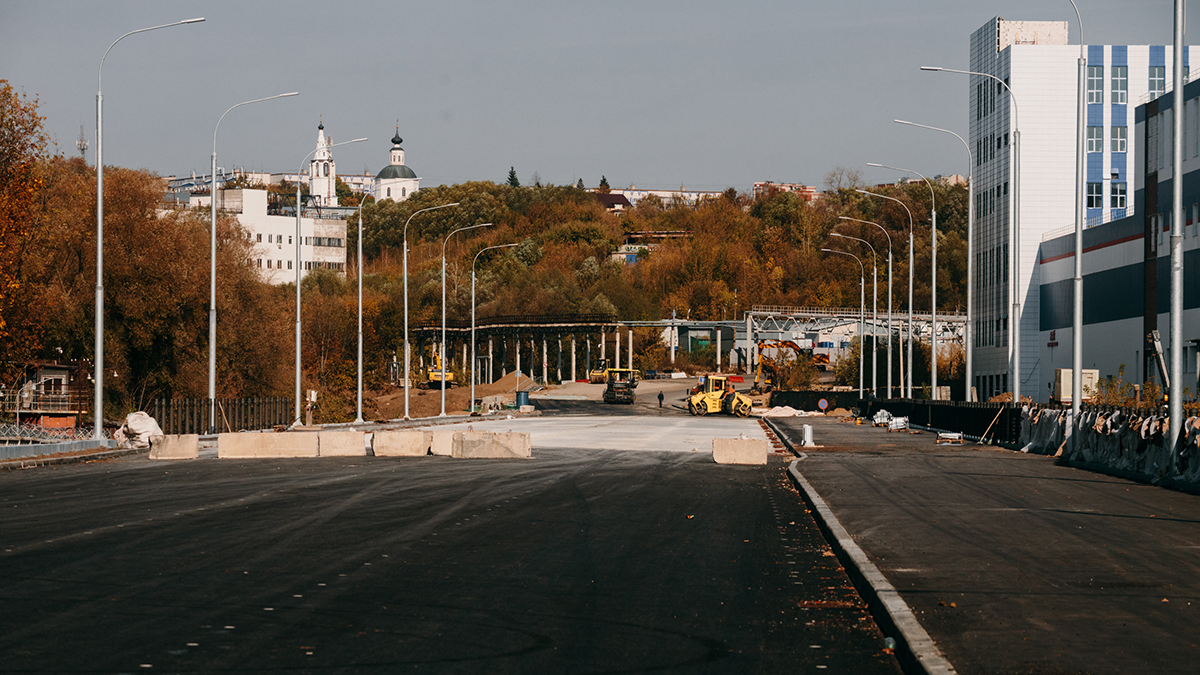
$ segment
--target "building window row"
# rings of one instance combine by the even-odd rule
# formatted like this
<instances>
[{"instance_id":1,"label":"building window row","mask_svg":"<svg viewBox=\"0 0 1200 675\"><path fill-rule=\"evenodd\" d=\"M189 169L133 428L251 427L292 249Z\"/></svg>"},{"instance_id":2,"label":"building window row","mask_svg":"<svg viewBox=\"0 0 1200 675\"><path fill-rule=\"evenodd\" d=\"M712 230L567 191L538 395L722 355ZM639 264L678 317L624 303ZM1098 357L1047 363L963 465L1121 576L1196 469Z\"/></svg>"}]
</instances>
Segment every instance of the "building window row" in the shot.
<instances>
[{"instance_id":1,"label":"building window row","mask_svg":"<svg viewBox=\"0 0 1200 675\"><path fill-rule=\"evenodd\" d=\"M980 166L996 157L997 153L1003 148L1001 147L1008 145L1008 134L999 135L995 134L991 134L977 140L977 145L975 155L975 165Z\"/></svg>"},{"instance_id":2,"label":"building window row","mask_svg":"<svg viewBox=\"0 0 1200 675\"><path fill-rule=\"evenodd\" d=\"M284 269L284 260L276 260L266 259L266 269ZM257 259L257 267L261 269L264 267L264 259ZM292 261L288 260L286 263L286 269L292 269Z\"/></svg>"},{"instance_id":3,"label":"building window row","mask_svg":"<svg viewBox=\"0 0 1200 675\"><path fill-rule=\"evenodd\" d=\"M325 262L317 261L305 262L305 270L326 269L337 271L344 271L345 267L344 263Z\"/></svg>"},{"instance_id":4,"label":"building window row","mask_svg":"<svg viewBox=\"0 0 1200 675\"><path fill-rule=\"evenodd\" d=\"M1104 66L1098 65L1088 65L1087 70L1087 103L1092 104L1099 104L1104 102ZM1116 104L1126 104L1128 100L1128 66L1111 66L1111 103ZM1161 96L1165 91L1165 66L1150 66L1148 70L1148 89L1151 96L1156 97Z\"/></svg>"},{"instance_id":5,"label":"building window row","mask_svg":"<svg viewBox=\"0 0 1200 675\"><path fill-rule=\"evenodd\" d=\"M344 240L340 238L322 237L305 237L305 245L340 248L344 248Z\"/></svg>"},{"instance_id":6,"label":"building window row","mask_svg":"<svg viewBox=\"0 0 1200 675\"><path fill-rule=\"evenodd\" d=\"M1087 131L1086 147L1088 153L1099 153L1104 151L1104 142L1103 127L1099 126L1088 126ZM1113 126L1110 131L1111 135L1110 152L1127 152L1127 127L1123 126Z\"/></svg>"},{"instance_id":7,"label":"building window row","mask_svg":"<svg viewBox=\"0 0 1200 675\"><path fill-rule=\"evenodd\" d=\"M1111 182L1109 208L1116 209L1122 209L1127 208L1127 182ZM1087 182L1086 203L1088 209L1099 209L1104 207L1103 188L1103 182Z\"/></svg>"}]
</instances>

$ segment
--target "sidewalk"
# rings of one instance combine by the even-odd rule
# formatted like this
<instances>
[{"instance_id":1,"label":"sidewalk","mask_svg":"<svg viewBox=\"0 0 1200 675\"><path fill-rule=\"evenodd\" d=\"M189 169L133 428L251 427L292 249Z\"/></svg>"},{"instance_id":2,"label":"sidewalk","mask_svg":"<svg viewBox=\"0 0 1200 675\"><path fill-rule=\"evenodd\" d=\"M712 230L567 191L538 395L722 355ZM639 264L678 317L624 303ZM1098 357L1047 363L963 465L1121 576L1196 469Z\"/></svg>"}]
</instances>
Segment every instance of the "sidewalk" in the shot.
<instances>
[{"instance_id":1,"label":"sidewalk","mask_svg":"<svg viewBox=\"0 0 1200 675\"><path fill-rule=\"evenodd\" d=\"M802 424L812 424L818 448L806 449L797 467L864 552L896 589L956 671L965 674L1054 673L1196 673L1200 658L1200 497L1058 465L1053 458L976 445L935 446L935 433L910 434L842 423L830 418L774 419L792 439L800 439Z\"/></svg>"}]
</instances>

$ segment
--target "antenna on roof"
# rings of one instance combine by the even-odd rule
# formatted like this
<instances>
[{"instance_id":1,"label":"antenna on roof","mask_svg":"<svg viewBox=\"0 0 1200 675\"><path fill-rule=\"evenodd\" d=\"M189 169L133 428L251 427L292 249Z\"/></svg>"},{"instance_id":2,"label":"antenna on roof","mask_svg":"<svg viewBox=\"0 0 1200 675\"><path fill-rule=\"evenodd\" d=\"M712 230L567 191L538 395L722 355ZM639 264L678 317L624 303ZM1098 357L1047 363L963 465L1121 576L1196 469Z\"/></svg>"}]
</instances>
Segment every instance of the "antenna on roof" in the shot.
<instances>
[{"instance_id":1,"label":"antenna on roof","mask_svg":"<svg viewBox=\"0 0 1200 675\"><path fill-rule=\"evenodd\" d=\"M81 124L80 131L80 136L76 143L76 145L80 153L81 158L85 159L86 151L89 145L84 133L84 126Z\"/></svg>"}]
</instances>

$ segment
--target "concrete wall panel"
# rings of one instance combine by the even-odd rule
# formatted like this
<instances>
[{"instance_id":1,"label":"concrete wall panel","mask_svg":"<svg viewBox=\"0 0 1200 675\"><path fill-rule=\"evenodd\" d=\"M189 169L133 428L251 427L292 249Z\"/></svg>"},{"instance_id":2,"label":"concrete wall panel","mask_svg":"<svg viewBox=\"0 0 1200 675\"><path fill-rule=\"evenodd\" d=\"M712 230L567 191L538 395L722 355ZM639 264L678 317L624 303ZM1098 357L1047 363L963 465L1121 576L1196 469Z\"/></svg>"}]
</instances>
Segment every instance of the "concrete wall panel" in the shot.
<instances>
[{"instance_id":1,"label":"concrete wall panel","mask_svg":"<svg viewBox=\"0 0 1200 675\"><path fill-rule=\"evenodd\" d=\"M529 433L509 432L464 431L455 434L454 457L463 458L531 458L531 441Z\"/></svg>"},{"instance_id":2,"label":"concrete wall panel","mask_svg":"<svg viewBox=\"0 0 1200 675\"><path fill-rule=\"evenodd\" d=\"M197 459L199 450L199 436L194 434L186 435L157 435L150 438L151 448L148 457L153 460Z\"/></svg>"},{"instance_id":3,"label":"concrete wall panel","mask_svg":"<svg viewBox=\"0 0 1200 675\"><path fill-rule=\"evenodd\" d=\"M452 430L436 429L429 432L432 434L431 449L431 454L439 456L453 456L454 439L456 432Z\"/></svg>"},{"instance_id":4,"label":"concrete wall panel","mask_svg":"<svg viewBox=\"0 0 1200 675\"><path fill-rule=\"evenodd\" d=\"M716 463L721 464L740 464L763 465L767 464L768 442L763 439L729 439L713 438L713 456Z\"/></svg>"},{"instance_id":5,"label":"concrete wall panel","mask_svg":"<svg viewBox=\"0 0 1200 675\"><path fill-rule=\"evenodd\" d=\"M359 431L322 431L318 433L319 455L323 457L342 456L366 456L366 446L364 433Z\"/></svg>"},{"instance_id":6,"label":"concrete wall panel","mask_svg":"<svg viewBox=\"0 0 1200 675\"><path fill-rule=\"evenodd\" d=\"M428 454L432 443L432 432L425 430L388 430L375 432L373 442L373 450L376 457L416 456L424 456Z\"/></svg>"},{"instance_id":7,"label":"concrete wall panel","mask_svg":"<svg viewBox=\"0 0 1200 675\"><path fill-rule=\"evenodd\" d=\"M318 434L306 432L285 432L281 433L223 433L218 435L218 458L270 458L315 457L319 456L319 445Z\"/></svg>"}]
</instances>

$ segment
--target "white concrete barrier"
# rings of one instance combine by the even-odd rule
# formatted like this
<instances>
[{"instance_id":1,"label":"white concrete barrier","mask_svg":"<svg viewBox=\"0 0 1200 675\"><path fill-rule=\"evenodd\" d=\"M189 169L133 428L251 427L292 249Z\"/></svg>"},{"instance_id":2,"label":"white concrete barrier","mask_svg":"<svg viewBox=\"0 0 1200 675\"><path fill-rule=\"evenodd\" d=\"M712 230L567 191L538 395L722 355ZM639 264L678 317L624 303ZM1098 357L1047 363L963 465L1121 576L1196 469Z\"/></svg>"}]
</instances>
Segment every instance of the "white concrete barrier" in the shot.
<instances>
[{"instance_id":1,"label":"white concrete barrier","mask_svg":"<svg viewBox=\"0 0 1200 675\"><path fill-rule=\"evenodd\" d=\"M713 457L715 462L719 464L738 464L761 465L767 464L768 444L765 439L729 439L713 438Z\"/></svg>"},{"instance_id":2,"label":"white concrete barrier","mask_svg":"<svg viewBox=\"0 0 1200 675\"><path fill-rule=\"evenodd\" d=\"M531 458L531 441L529 433L508 432L463 431L455 434L454 441L453 456L459 458Z\"/></svg>"},{"instance_id":3,"label":"white concrete barrier","mask_svg":"<svg viewBox=\"0 0 1200 675\"><path fill-rule=\"evenodd\" d=\"M373 449L375 456L380 457L415 456L425 456L429 453L432 442L432 432L425 430L387 430L374 432Z\"/></svg>"},{"instance_id":4,"label":"white concrete barrier","mask_svg":"<svg viewBox=\"0 0 1200 675\"><path fill-rule=\"evenodd\" d=\"M323 457L344 456L366 456L366 444L363 431L322 431L317 434L318 438L319 456Z\"/></svg>"},{"instance_id":5,"label":"white concrete barrier","mask_svg":"<svg viewBox=\"0 0 1200 675\"><path fill-rule=\"evenodd\" d=\"M223 433L218 435L218 458L274 458L319 457L319 446L318 433L304 432L282 432L280 433Z\"/></svg>"},{"instance_id":6,"label":"white concrete barrier","mask_svg":"<svg viewBox=\"0 0 1200 675\"><path fill-rule=\"evenodd\" d=\"M186 435L155 435L150 437L151 448L149 454L150 459L157 460L197 459L199 450L199 436L194 434Z\"/></svg>"},{"instance_id":7,"label":"white concrete barrier","mask_svg":"<svg viewBox=\"0 0 1200 675\"><path fill-rule=\"evenodd\" d=\"M434 455L439 456L453 456L454 439L456 432L452 430L439 429L435 429L430 432L432 436L430 452Z\"/></svg>"}]
</instances>

